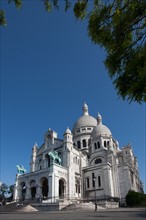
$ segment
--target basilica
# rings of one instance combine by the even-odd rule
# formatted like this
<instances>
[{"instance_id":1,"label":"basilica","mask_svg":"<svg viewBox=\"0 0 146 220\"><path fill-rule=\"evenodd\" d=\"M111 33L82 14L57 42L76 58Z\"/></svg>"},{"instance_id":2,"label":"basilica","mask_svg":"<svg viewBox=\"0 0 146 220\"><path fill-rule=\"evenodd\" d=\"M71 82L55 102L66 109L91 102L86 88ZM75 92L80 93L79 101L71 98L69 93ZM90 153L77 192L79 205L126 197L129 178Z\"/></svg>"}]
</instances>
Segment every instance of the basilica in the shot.
<instances>
[{"instance_id":1,"label":"basilica","mask_svg":"<svg viewBox=\"0 0 146 220\"><path fill-rule=\"evenodd\" d=\"M41 199L50 202L56 202L60 200L77 201L81 201L85 200L89 201L112 200L117 199L120 201L124 201L125 197L130 189L138 192L142 192L142 184L139 177L138 166L138 162L133 152L133 150L130 144L124 146L121 149L117 140L113 137L110 129L102 123L102 116L98 113L97 118L95 118L89 114L88 107L85 102L82 109L83 113L74 124L74 125L71 131L68 127L65 132L62 139L58 139L56 131L49 129L44 136L44 143L40 147L36 144L33 146L30 164L30 172L27 173L19 171L16 177L15 196L15 200L37 200Z\"/></svg>"}]
</instances>

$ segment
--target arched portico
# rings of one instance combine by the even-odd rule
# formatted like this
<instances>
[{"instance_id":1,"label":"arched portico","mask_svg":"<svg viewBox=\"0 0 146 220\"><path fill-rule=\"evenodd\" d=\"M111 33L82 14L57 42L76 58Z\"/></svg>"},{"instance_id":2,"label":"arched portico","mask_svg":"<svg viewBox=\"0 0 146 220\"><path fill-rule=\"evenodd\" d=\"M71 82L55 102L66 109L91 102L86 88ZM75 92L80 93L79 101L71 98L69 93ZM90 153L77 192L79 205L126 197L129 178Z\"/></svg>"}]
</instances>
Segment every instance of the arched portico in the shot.
<instances>
[{"instance_id":1,"label":"arched portico","mask_svg":"<svg viewBox=\"0 0 146 220\"><path fill-rule=\"evenodd\" d=\"M35 199L36 195L36 181L35 180L31 180L30 183L31 199Z\"/></svg>"},{"instance_id":2,"label":"arched portico","mask_svg":"<svg viewBox=\"0 0 146 220\"><path fill-rule=\"evenodd\" d=\"M45 177L44 176L41 180L42 196L43 198L47 198L48 196L49 188L48 183L48 179Z\"/></svg>"},{"instance_id":3,"label":"arched portico","mask_svg":"<svg viewBox=\"0 0 146 220\"><path fill-rule=\"evenodd\" d=\"M25 182L21 182L20 185L20 192L19 190L20 197L19 198L23 200L25 200L26 192L26 183Z\"/></svg>"},{"instance_id":4,"label":"arched portico","mask_svg":"<svg viewBox=\"0 0 146 220\"><path fill-rule=\"evenodd\" d=\"M62 199L65 197L66 189L66 183L64 179L59 179L59 198Z\"/></svg>"}]
</instances>

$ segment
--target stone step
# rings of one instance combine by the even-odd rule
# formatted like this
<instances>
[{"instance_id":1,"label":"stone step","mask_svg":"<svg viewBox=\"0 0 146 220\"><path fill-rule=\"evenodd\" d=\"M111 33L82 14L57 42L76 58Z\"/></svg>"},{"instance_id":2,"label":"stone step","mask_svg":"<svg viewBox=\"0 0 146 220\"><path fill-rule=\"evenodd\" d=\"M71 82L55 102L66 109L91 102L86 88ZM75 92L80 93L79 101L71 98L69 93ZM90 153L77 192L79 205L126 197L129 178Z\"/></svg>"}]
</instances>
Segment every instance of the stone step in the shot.
<instances>
[{"instance_id":1,"label":"stone step","mask_svg":"<svg viewBox=\"0 0 146 220\"><path fill-rule=\"evenodd\" d=\"M88 211L91 210L95 210L95 204L93 203L75 203L77 204L73 203L75 204L71 204L62 209L64 211L73 211L88 210ZM105 208L98 205L97 208L98 209L105 209Z\"/></svg>"}]
</instances>

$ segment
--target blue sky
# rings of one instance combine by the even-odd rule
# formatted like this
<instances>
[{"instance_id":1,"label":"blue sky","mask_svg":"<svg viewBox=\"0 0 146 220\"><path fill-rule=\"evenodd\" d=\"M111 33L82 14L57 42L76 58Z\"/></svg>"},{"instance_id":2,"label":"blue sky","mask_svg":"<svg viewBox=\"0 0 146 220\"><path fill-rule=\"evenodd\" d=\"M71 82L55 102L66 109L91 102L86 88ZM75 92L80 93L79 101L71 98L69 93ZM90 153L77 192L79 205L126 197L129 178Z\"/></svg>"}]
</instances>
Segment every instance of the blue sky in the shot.
<instances>
[{"instance_id":1,"label":"blue sky","mask_svg":"<svg viewBox=\"0 0 146 220\"><path fill-rule=\"evenodd\" d=\"M96 118L98 111L102 115L104 124L110 128L114 138L118 140L120 144L120 148L130 142L138 159L139 165L140 176L145 185L146 179L145 173L146 157L145 147L146 143L145 134L145 104L129 103L119 98L104 66L103 61L105 57L104 50L97 45L93 45L87 33L87 25L86 21L82 22L77 21L74 17L71 9L65 14L62 6L59 11L54 11L49 14L44 10L42 2L38 0L30 2L24 1L23 8L18 11L13 4L7 4L7 1L1 1L1 7L6 11L7 21L7 27L1 27L0 73L1 71L1 175L0 179L9 185L14 183L17 171L15 166L22 163L29 172L29 165L31 157L31 150L36 141L40 147L43 142L45 132L50 128L54 130L58 133L58 137L62 138L67 126L71 129L77 118L82 115L82 107L85 100L88 105L89 113Z\"/></svg>"}]
</instances>

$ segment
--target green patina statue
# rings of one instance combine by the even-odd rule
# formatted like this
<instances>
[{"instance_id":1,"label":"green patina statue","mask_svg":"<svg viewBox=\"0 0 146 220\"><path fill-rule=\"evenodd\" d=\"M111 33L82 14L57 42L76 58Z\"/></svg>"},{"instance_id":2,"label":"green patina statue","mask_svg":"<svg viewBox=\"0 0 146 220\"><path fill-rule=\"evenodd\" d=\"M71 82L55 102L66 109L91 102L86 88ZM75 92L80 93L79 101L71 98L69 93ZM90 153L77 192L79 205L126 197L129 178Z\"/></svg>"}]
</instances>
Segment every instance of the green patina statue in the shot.
<instances>
[{"instance_id":1,"label":"green patina statue","mask_svg":"<svg viewBox=\"0 0 146 220\"><path fill-rule=\"evenodd\" d=\"M48 155L53 159L53 163L55 163L61 165L61 159L58 155L58 152L57 152L53 150L49 152Z\"/></svg>"},{"instance_id":2,"label":"green patina statue","mask_svg":"<svg viewBox=\"0 0 146 220\"><path fill-rule=\"evenodd\" d=\"M26 172L26 170L23 165L18 165L16 166L17 168L18 174L25 174Z\"/></svg>"}]
</instances>

